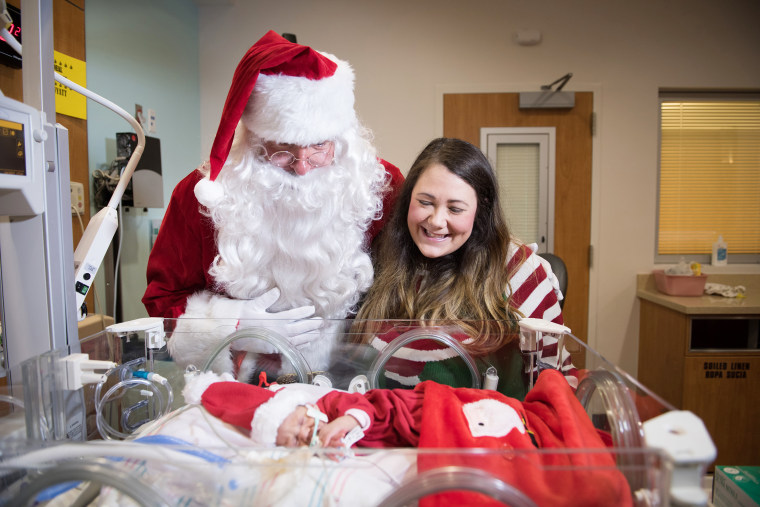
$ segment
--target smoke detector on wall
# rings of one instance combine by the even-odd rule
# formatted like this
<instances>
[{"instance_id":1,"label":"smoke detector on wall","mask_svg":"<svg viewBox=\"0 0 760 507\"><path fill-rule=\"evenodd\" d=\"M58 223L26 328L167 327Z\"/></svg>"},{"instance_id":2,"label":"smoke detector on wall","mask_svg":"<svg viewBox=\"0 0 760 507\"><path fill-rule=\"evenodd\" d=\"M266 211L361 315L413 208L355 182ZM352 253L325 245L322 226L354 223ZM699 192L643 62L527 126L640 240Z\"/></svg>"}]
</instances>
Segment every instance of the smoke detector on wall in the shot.
<instances>
[{"instance_id":1,"label":"smoke detector on wall","mask_svg":"<svg viewBox=\"0 0 760 507\"><path fill-rule=\"evenodd\" d=\"M515 34L514 38L517 44L524 46L532 46L540 44L542 40L542 33L538 30L518 30Z\"/></svg>"}]
</instances>

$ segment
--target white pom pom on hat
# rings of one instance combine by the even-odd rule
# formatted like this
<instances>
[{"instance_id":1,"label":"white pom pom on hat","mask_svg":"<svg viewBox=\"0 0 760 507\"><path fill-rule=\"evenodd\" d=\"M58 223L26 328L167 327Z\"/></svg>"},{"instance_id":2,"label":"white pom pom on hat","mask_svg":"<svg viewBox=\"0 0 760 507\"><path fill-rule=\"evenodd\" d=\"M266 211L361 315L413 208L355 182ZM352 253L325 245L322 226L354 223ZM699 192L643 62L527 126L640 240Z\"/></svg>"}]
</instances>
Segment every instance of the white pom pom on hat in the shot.
<instances>
[{"instance_id":1,"label":"white pom pom on hat","mask_svg":"<svg viewBox=\"0 0 760 507\"><path fill-rule=\"evenodd\" d=\"M219 182L213 181L206 177L197 182L194 188L194 193L199 203L208 208L212 208L219 204L224 199L224 190L222 186Z\"/></svg>"},{"instance_id":2,"label":"white pom pom on hat","mask_svg":"<svg viewBox=\"0 0 760 507\"><path fill-rule=\"evenodd\" d=\"M233 375L227 372L221 374L217 374L209 371L210 372L201 372L186 378L186 383L182 391L184 399L187 404L200 404L202 395L208 388L211 384L219 382L227 382L235 380Z\"/></svg>"}]
</instances>

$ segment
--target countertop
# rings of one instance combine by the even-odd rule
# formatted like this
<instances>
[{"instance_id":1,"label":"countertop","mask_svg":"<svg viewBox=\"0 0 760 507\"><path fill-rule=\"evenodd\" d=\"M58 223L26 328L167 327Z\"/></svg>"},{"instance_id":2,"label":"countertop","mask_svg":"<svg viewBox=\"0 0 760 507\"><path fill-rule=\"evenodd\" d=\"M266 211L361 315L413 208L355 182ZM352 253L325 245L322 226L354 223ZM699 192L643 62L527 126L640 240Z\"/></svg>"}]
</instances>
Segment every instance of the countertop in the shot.
<instances>
[{"instance_id":1,"label":"countertop","mask_svg":"<svg viewBox=\"0 0 760 507\"><path fill-rule=\"evenodd\" d=\"M715 295L689 296L672 296L659 292L656 287L653 273L637 274L637 297L669 308L685 314L705 314L760 315L760 274L737 275L709 274L706 280L707 283L718 283L732 286L743 285L746 289L744 298L732 298Z\"/></svg>"}]
</instances>

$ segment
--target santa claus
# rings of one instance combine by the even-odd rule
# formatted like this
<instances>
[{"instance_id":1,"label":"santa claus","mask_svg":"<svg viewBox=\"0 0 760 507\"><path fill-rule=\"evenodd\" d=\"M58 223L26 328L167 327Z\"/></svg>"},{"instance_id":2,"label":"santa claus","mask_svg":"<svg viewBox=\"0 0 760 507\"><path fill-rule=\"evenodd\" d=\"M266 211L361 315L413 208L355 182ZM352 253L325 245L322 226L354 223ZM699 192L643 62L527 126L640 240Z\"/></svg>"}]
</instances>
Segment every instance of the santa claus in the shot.
<instances>
[{"instance_id":1,"label":"santa claus","mask_svg":"<svg viewBox=\"0 0 760 507\"><path fill-rule=\"evenodd\" d=\"M368 250L370 241L382 226L403 177L396 167L378 158L368 130L359 123L354 107L354 73L349 64L335 57L289 41L270 31L249 49L236 69L209 159L180 182L174 190L147 265L148 286L142 301L151 316L178 319L168 346L173 359L181 366L192 364L202 367L231 331L242 326L262 326L272 330L298 348L313 371L327 368L336 337L327 319L343 319L352 314L374 277ZM212 365L214 372L234 371L242 381L254 374L259 354L276 351L265 340L247 339L234 342L231 349L218 354Z\"/></svg>"}]
</instances>

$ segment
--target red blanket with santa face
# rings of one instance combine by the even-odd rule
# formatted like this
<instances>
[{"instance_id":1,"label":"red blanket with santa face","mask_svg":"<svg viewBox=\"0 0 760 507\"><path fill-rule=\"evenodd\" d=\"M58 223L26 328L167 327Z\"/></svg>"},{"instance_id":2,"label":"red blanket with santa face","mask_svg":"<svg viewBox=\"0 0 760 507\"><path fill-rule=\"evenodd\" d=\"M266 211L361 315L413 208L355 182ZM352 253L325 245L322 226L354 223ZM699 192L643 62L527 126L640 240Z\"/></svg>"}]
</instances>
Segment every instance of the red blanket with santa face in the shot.
<instances>
[{"instance_id":1,"label":"red blanket with santa face","mask_svg":"<svg viewBox=\"0 0 760 507\"><path fill-rule=\"evenodd\" d=\"M483 448L500 452L449 454L422 453L418 459L419 473L445 466L457 466L480 469L518 489L539 506L623 506L632 504L632 496L628 484L586 413L561 374L554 370L545 370L540 374L536 384L522 403L493 391L472 389L457 389L426 381L419 444L420 448ZM420 505L504 505L483 494L462 491L427 496ZM582 449L586 451L567 452L567 449Z\"/></svg>"}]
</instances>

